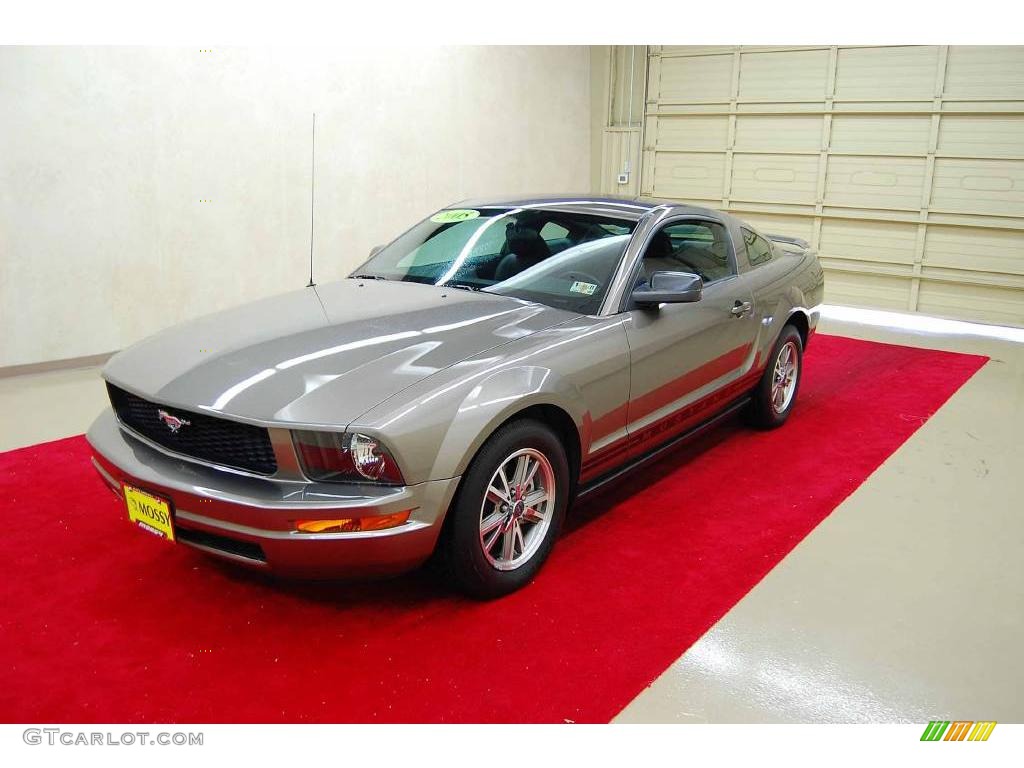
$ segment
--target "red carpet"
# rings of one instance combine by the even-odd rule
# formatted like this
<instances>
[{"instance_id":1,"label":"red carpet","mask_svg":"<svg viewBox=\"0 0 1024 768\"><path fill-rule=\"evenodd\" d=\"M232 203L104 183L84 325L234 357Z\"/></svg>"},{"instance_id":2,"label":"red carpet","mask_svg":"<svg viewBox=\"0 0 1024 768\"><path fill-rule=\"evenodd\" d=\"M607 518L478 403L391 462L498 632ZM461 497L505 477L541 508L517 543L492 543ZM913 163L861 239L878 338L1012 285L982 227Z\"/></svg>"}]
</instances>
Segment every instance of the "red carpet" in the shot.
<instances>
[{"instance_id":1,"label":"red carpet","mask_svg":"<svg viewBox=\"0 0 1024 768\"><path fill-rule=\"evenodd\" d=\"M4 525L0 546L4 577L0 593L0 720L7 722L544 721L608 721L723 615L921 425L985 362L984 358L820 336L812 340L797 408L785 428L764 434L731 423L579 507L542 575L528 589L495 603L479 604L450 596L423 572L377 584L280 584L220 565L184 547L172 547L131 527L119 503L96 477L81 437L0 454L0 496Z\"/></svg>"}]
</instances>

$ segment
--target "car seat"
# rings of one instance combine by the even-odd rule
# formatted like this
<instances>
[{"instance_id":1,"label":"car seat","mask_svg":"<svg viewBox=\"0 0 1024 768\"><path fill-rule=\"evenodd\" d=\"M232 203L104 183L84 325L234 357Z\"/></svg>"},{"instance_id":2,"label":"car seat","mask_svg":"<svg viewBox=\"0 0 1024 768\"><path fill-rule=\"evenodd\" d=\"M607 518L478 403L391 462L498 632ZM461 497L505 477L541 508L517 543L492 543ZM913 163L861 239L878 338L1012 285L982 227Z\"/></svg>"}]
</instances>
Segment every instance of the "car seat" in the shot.
<instances>
[{"instance_id":1,"label":"car seat","mask_svg":"<svg viewBox=\"0 0 1024 768\"><path fill-rule=\"evenodd\" d=\"M549 247L537 230L528 228L515 226L510 229L506 243L507 255L502 258L495 272L495 278L499 283L533 266L552 255Z\"/></svg>"}]
</instances>

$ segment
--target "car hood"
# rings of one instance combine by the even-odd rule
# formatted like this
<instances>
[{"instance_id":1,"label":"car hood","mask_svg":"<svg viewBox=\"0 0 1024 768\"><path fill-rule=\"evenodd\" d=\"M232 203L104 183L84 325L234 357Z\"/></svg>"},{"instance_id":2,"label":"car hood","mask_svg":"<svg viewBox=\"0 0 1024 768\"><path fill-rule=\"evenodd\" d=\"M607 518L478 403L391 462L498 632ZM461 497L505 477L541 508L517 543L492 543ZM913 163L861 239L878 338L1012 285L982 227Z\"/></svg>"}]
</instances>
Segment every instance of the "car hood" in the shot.
<instances>
[{"instance_id":1,"label":"car hood","mask_svg":"<svg viewBox=\"0 0 1024 768\"><path fill-rule=\"evenodd\" d=\"M218 413L248 421L317 426L344 426L376 404L432 374L472 356L559 323L576 315L507 297L411 283L348 279L284 294L190 321L154 335L114 356L103 371L104 379L148 399L187 410Z\"/></svg>"}]
</instances>

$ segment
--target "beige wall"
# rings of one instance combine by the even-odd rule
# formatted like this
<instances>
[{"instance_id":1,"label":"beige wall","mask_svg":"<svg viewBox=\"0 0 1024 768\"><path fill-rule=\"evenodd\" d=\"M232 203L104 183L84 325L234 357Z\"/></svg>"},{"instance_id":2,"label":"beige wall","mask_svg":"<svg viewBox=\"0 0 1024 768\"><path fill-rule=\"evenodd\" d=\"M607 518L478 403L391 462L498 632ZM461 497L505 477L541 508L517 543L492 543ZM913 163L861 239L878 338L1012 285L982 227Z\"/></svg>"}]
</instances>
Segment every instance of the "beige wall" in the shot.
<instances>
[{"instance_id":1,"label":"beige wall","mask_svg":"<svg viewBox=\"0 0 1024 768\"><path fill-rule=\"evenodd\" d=\"M309 245L310 119L317 111L317 281L337 279L364 259L370 247L391 237L433 209L470 195L540 191L581 191L590 187L590 61L587 47L330 50L85 48L7 48L0 48L0 367L113 351L177 321L306 283Z\"/></svg>"}]
</instances>

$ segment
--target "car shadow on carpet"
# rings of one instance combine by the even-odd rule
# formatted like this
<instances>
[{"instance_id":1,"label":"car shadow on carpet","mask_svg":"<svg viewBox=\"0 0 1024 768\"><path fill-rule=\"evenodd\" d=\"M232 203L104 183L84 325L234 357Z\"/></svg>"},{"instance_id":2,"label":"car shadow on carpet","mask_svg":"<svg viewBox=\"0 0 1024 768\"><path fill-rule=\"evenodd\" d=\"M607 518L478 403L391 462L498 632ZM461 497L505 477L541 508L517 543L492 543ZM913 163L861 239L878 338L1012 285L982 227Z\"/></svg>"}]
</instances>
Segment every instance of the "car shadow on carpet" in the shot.
<instances>
[{"instance_id":1,"label":"car shadow on carpet","mask_svg":"<svg viewBox=\"0 0 1024 768\"><path fill-rule=\"evenodd\" d=\"M436 563L431 561L410 572L396 576L321 580L290 580L277 577L272 574L249 570L226 561L196 552L191 554L202 563L202 567L214 570L225 580L239 586L251 585L306 601L349 608L365 605L387 605L397 610L413 608L430 603L470 603L475 602L454 592L446 582L444 574ZM591 524L598 522L620 504L670 475L684 470L688 464L706 452L748 430L737 415L669 451L664 455L617 478L575 503L569 511L559 540L564 541Z\"/></svg>"}]
</instances>

